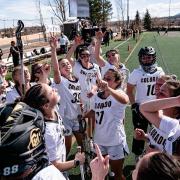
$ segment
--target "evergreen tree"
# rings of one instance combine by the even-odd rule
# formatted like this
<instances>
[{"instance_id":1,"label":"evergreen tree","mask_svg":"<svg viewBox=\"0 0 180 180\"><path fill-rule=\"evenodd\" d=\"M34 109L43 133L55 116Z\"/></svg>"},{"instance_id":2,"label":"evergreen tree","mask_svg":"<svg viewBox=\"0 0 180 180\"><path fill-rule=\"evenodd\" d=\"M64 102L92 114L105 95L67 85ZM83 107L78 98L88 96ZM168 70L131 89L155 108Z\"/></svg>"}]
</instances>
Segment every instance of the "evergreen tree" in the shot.
<instances>
[{"instance_id":1,"label":"evergreen tree","mask_svg":"<svg viewBox=\"0 0 180 180\"><path fill-rule=\"evenodd\" d=\"M140 16L138 10L136 11L135 22L135 26L138 30L139 29L141 22Z\"/></svg>"},{"instance_id":2,"label":"evergreen tree","mask_svg":"<svg viewBox=\"0 0 180 180\"><path fill-rule=\"evenodd\" d=\"M147 8L144 18L144 29L149 30L151 30L152 24L151 17Z\"/></svg>"},{"instance_id":3,"label":"evergreen tree","mask_svg":"<svg viewBox=\"0 0 180 180\"><path fill-rule=\"evenodd\" d=\"M105 25L109 17L112 13L112 5L110 1L108 0L89 0L90 12L90 17L91 21L97 25Z\"/></svg>"}]
</instances>

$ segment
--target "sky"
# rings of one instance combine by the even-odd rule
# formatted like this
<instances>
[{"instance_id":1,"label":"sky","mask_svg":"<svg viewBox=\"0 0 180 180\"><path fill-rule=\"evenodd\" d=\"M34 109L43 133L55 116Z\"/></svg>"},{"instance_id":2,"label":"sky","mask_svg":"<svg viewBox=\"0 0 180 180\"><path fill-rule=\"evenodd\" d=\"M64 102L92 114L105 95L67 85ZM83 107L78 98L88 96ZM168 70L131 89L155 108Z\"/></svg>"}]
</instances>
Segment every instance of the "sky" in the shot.
<instances>
[{"instance_id":1,"label":"sky","mask_svg":"<svg viewBox=\"0 0 180 180\"><path fill-rule=\"evenodd\" d=\"M37 5L37 0L4 0L0 0L0 5L1 9L0 14L0 29L6 27L11 27L16 26L17 22L18 18L19 19L23 20L25 26L29 26L40 25L39 16ZM146 11L146 9L148 9L151 16L152 17L158 17L169 16L169 6L170 8L170 15L172 16L176 14L180 13L180 0L129 0L129 15L130 19L134 19L137 9L139 12L142 19ZM44 19L44 23L46 24L50 24L53 16L51 9L48 5L47 0L41 0L41 4L42 14ZM113 11L112 20L116 20L118 12L117 11L116 1L121 1L119 0L111 0L111 1L113 5ZM126 8L126 0L122 0L124 3ZM125 12L125 20L127 16ZM55 23L55 19L54 17L54 21Z\"/></svg>"}]
</instances>

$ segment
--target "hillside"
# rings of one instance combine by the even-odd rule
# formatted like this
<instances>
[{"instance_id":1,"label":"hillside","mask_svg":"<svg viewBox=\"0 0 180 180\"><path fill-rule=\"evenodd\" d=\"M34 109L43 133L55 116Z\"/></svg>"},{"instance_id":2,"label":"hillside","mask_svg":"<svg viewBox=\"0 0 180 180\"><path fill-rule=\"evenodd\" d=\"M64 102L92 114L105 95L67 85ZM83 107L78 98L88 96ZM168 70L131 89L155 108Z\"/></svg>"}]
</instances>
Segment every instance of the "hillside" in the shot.
<instances>
[{"instance_id":1,"label":"hillside","mask_svg":"<svg viewBox=\"0 0 180 180\"><path fill-rule=\"evenodd\" d=\"M179 18L180 18L180 13L177 14L172 17Z\"/></svg>"}]
</instances>

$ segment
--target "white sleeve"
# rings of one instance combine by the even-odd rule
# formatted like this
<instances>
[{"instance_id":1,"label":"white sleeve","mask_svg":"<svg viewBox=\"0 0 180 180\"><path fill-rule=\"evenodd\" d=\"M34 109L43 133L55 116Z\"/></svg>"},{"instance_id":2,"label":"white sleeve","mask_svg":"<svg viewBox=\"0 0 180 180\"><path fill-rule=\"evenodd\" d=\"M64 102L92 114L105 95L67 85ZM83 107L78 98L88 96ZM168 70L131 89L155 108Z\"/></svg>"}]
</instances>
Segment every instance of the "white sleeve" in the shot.
<instances>
[{"instance_id":1,"label":"white sleeve","mask_svg":"<svg viewBox=\"0 0 180 180\"><path fill-rule=\"evenodd\" d=\"M6 102L7 104L12 103L13 103L13 100L10 93L7 93L6 98Z\"/></svg>"},{"instance_id":2,"label":"white sleeve","mask_svg":"<svg viewBox=\"0 0 180 180\"><path fill-rule=\"evenodd\" d=\"M179 120L175 119L165 116L163 116L160 123L159 129L166 133L168 136L169 137L174 135L180 128Z\"/></svg>"},{"instance_id":3,"label":"white sleeve","mask_svg":"<svg viewBox=\"0 0 180 180\"><path fill-rule=\"evenodd\" d=\"M16 97L14 93L9 92L9 93L6 94L6 102L7 104L12 103L14 103L17 97L18 99L19 96Z\"/></svg>"},{"instance_id":4,"label":"white sleeve","mask_svg":"<svg viewBox=\"0 0 180 180\"><path fill-rule=\"evenodd\" d=\"M53 165L51 165L47 167L38 172L32 179L33 180L66 180L62 173Z\"/></svg>"},{"instance_id":5,"label":"white sleeve","mask_svg":"<svg viewBox=\"0 0 180 180\"><path fill-rule=\"evenodd\" d=\"M102 68L101 66L101 70L102 78L103 78L106 72L110 69L114 69L114 66L109 63L106 61L104 61L105 64Z\"/></svg>"}]
</instances>

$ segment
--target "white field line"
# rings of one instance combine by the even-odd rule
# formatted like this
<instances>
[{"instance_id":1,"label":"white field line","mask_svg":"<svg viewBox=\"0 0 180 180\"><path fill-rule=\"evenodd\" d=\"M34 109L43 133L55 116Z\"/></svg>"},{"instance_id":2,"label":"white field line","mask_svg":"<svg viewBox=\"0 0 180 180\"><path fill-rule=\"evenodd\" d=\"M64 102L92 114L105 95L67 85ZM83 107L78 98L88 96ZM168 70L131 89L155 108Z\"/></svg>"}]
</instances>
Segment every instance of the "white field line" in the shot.
<instances>
[{"instance_id":1,"label":"white field line","mask_svg":"<svg viewBox=\"0 0 180 180\"><path fill-rule=\"evenodd\" d=\"M125 66L126 65L129 59L134 51L141 41L143 37L143 34L137 43L134 47L133 49L124 62Z\"/></svg>"},{"instance_id":2,"label":"white field line","mask_svg":"<svg viewBox=\"0 0 180 180\"><path fill-rule=\"evenodd\" d=\"M129 38L125 41L124 41L113 48L114 49L115 49L122 45L131 39ZM106 55L104 54L101 56L104 57Z\"/></svg>"}]
</instances>

